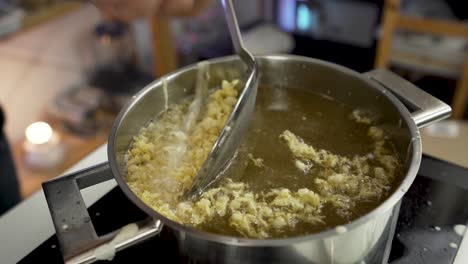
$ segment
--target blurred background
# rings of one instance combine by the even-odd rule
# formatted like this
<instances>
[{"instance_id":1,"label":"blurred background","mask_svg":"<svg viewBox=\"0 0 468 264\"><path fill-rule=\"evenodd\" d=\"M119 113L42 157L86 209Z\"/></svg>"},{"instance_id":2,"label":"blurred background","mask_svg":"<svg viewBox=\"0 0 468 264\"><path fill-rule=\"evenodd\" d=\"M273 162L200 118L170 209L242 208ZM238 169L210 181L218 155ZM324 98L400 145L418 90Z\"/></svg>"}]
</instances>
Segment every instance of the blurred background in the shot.
<instances>
[{"instance_id":1,"label":"blurred background","mask_svg":"<svg viewBox=\"0 0 468 264\"><path fill-rule=\"evenodd\" d=\"M217 1L213 1L211 7L199 16L187 18L150 18L124 23L109 20L101 16L94 6L82 2L51 0L0 0L0 104L5 116L4 130L13 153L22 198L26 198L40 188L41 182L57 176L107 141L109 130L118 111L132 95L156 78L183 66L202 60L227 55L233 53L224 19ZM246 45L256 54L289 53L330 61L363 72L376 68L389 68L452 106L454 110L453 118L422 130L425 153L468 168L468 125L463 119L467 117L468 82L468 2L463 0L252 0L248 1L235 1Z\"/></svg>"}]
</instances>

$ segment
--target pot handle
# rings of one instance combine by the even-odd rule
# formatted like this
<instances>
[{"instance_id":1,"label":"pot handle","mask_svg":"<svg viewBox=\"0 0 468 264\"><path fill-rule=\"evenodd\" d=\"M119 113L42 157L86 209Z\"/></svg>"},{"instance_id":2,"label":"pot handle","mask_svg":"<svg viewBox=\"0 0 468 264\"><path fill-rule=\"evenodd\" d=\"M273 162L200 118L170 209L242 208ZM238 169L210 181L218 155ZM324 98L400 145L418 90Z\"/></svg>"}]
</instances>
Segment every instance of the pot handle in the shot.
<instances>
[{"instance_id":1,"label":"pot handle","mask_svg":"<svg viewBox=\"0 0 468 264\"><path fill-rule=\"evenodd\" d=\"M66 263L91 263L100 260L112 259L116 252L128 247L157 234L161 231L163 225L160 221L149 218L139 222L130 224L103 236L98 236L92 222L81 194L80 190L85 188L114 178L108 163L106 162L89 168L45 182L42 185L62 253Z\"/></svg>"},{"instance_id":2,"label":"pot handle","mask_svg":"<svg viewBox=\"0 0 468 264\"><path fill-rule=\"evenodd\" d=\"M432 123L449 117L451 113L451 107L440 100L422 90L413 84L407 81L395 74L387 70L381 69L376 69L364 74L368 77L383 86L397 97L410 111L415 124L420 128Z\"/></svg>"}]
</instances>

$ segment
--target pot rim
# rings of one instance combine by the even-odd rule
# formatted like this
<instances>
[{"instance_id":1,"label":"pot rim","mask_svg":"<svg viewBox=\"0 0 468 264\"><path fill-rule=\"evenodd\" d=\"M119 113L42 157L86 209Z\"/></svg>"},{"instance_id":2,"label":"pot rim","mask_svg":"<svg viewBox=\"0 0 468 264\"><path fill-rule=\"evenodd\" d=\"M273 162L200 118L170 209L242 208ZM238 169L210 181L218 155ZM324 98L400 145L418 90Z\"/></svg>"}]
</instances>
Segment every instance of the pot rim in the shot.
<instances>
[{"instance_id":1,"label":"pot rim","mask_svg":"<svg viewBox=\"0 0 468 264\"><path fill-rule=\"evenodd\" d=\"M173 229L184 232L192 236L211 241L230 245L241 246L272 247L283 246L298 243L309 240L317 240L335 236L342 233L333 228L317 233L286 238L260 239L234 237L211 233L189 226L183 225L171 220L160 214L145 203L131 190L124 178L119 171L114 148L116 133L125 117L135 104L149 92L157 86L161 87L162 79L170 80L196 67L194 64L182 68L176 71L161 77L145 87L134 96L122 109L114 122L112 129L109 136L107 151L109 163L114 177L124 194L136 205L154 219L162 221L166 225ZM396 108L407 125L413 140L411 141L412 153L407 173L403 180L393 193L386 200L373 210L343 226L348 232L372 219L377 215L387 212L393 208L401 199L413 182L417 174L421 162L422 146L418 128L413 119L410 113L403 103L384 87L355 71L340 65L316 59L294 55L266 55L254 57L266 60L294 60L306 63L318 64L339 71L357 78L361 80L380 92L382 96L387 97ZM217 63L238 60L238 57L234 55L207 60L208 63Z\"/></svg>"}]
</instances>

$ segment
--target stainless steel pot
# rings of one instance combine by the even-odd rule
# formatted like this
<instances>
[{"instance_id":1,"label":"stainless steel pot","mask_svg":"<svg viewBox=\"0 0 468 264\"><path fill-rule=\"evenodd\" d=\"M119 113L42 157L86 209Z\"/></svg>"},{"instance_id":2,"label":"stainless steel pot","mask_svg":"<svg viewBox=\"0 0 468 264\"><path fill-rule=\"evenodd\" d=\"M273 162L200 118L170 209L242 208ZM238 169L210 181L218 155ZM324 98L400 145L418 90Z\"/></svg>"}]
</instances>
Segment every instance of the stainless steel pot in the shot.
<instances>
[{"instance_id":1,"label":"stainless steel pot","mask_svg":"<svg viewBox=\"0 0 468 264\"><path fill-rule=\"evenodd\" d=\"M288 88L298 87L326 94L351 106L374 112L379 122L396 144L397 151L406 159L406 176L395 192L375 210L344 226L316 234L290 238L264 240L229 237L209 233L171 221L150 208L131 191L125 180L125 167L124 156L134 135L150 120L164 109L165 101L162 78L152 83L139 92L117 117L108 142L108 163L48 182L43 186L65 260L76 263L87 263L106 257L119 250L158 233L164 224L176 233L181 251L196 261L214 263L356 263L364 260L370 263L384 263L388 257L388 243L392 239L401 199L412 183L420 166L422 151L418 128L449 116L451 111L450 107L401 78L385 70L377 70L361 74L340 66L322 61L298 56L279 55L257 57L260 65L260 85L279 85ZM111 178L115 179L122 190L130 200L150 216L148 221L127 226L124 230L98 237L91 222L79 190L96 183ZM176 103L193 94L196 72L196 66L188 66L164 77L168 83L168 103ZM235 56L209 60L212 86L217 85L223 79L239 78L243 70L242 64Z\"/></svg>"}]
</instances>

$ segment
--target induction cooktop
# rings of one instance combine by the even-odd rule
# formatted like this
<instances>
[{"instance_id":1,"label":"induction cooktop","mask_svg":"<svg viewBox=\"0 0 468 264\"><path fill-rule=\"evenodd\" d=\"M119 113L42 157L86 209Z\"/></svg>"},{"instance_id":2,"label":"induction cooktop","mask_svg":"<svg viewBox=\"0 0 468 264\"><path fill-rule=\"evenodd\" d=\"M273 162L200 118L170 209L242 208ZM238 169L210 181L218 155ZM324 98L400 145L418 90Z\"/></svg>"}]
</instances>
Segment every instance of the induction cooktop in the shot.
<instances>
[{"instance_id":1,"label":"induction cooktop","mask_svg":"<svg viewBox=\"0 0 468 264\"><path fill-rule=\"evenodd\" d=\"M388 262L394 264L416 264L420 263L429 264L438 264L453 263L464 234L464 228L468 221L468 169L428 156L423 156L421 167L414 183L405 196L402 202ZM128 200L121 190L117 186L88 209L90 216L98 235L103 235L127 224L145 219L147 215ZM110 263L146 263L150 260L164 260L163 263L190 263L191 261L179 253L177 242L173 233L168 229L163 228L160 234L139 244L117 253L115 257ZM22 259L19 263L63 263L62 257L56 236L54 235L45 241Z\"/></svg>"}]
</instances>

